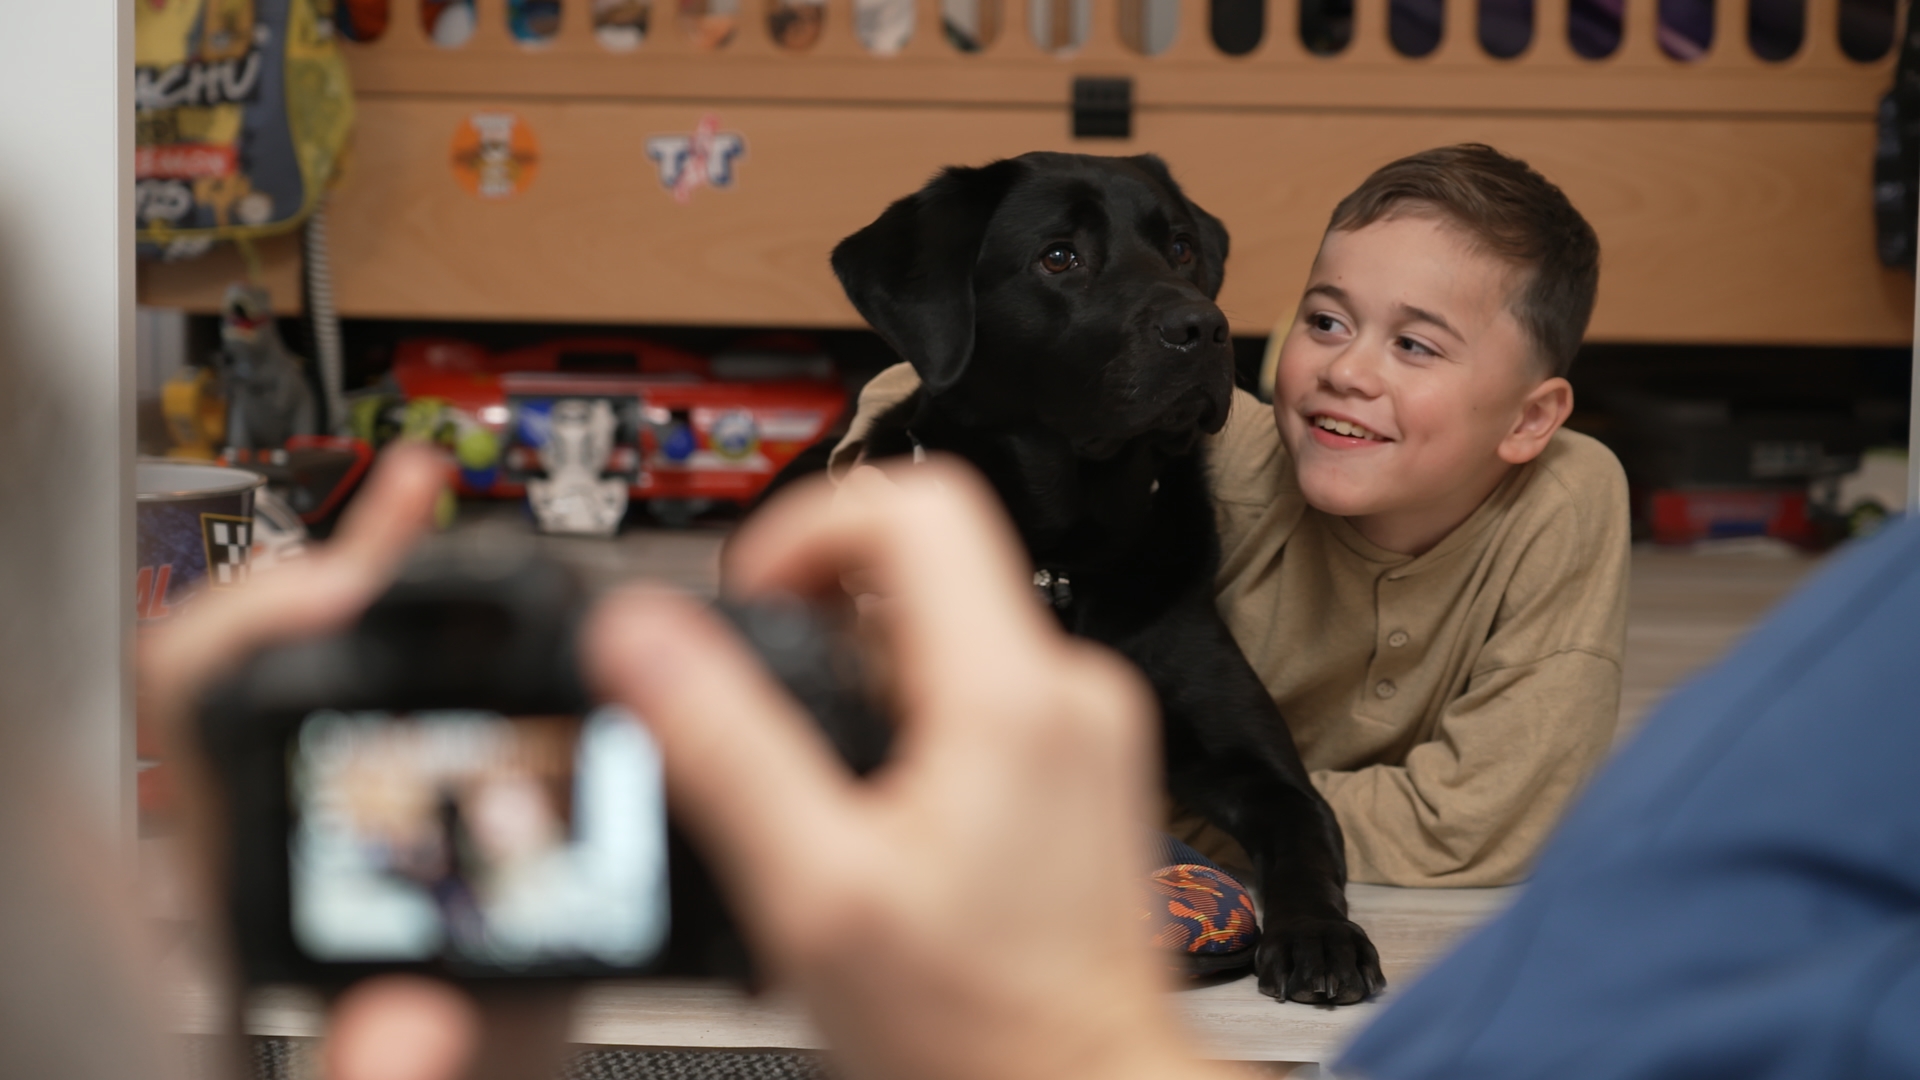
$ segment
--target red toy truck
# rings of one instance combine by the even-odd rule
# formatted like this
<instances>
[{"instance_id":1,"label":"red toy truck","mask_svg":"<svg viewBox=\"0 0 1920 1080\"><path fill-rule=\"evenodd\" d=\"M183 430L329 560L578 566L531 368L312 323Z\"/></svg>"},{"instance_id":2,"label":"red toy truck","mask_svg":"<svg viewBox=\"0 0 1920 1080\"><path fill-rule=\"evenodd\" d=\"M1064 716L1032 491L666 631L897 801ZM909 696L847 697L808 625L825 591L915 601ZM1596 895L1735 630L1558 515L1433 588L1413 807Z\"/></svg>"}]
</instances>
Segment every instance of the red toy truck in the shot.
<instances>
[{"instance_id":1,"label":"red toy truck","mask_svg":"<svg viewBox=\"0 0 1920 1080\"><path fill-rule=\"evenodd\" d=\"M564 339L500 354L458 339L419 338L403 341L396 350L393 377L409 403L439 400L466 430L454 441L462 466L462 494L508 498L524 496L526 479L539 475L545 419L554 401L571 398L609 400L621 424L605 475L627 477L631 498L647 501L657 517L680 523L717 503L747 504L763 490L775 474L834 425L846 405L846 393L825 356L791 351L731 352L712 359L638 338L610 337Z\"/></svg>"}]
</instances>

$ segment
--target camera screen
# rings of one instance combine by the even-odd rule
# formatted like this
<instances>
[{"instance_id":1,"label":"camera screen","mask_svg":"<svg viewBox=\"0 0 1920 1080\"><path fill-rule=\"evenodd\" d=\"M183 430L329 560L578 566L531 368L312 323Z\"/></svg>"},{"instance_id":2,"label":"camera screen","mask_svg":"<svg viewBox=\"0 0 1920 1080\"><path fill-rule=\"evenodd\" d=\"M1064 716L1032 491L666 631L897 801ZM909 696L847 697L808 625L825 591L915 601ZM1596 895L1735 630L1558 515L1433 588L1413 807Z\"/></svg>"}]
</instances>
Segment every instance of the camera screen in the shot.
<instances>
[{"instance_id":1,"label":"camera screen","mask_svg":"<svg viewBox=\"0 0 1920 1080\"><path fill-rule=\"evenodd\" d=\"M487 712L313 712L301 723L288 754L294 825L290 838L291 914L295 939L307 955L326 962L418 962L440 960L519 968L587 961L621 967L641 966L660 949L667 929L665 814L658 752L647 730L627 712L606 706L587 717L507 717Z\"/></svg>"}]
</instances>

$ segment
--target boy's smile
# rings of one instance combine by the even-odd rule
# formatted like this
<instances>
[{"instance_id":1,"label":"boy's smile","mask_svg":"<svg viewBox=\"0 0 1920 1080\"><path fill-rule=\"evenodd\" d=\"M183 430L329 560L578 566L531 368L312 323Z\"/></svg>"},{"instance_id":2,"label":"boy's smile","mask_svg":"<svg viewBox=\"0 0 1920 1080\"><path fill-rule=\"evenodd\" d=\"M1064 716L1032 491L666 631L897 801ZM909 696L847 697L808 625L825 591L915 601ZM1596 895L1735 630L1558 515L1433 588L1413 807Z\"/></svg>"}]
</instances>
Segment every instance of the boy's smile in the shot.
<instances>
[{"instance_id":1,"label":"boy's smile","mask_svg":"<svg viewBox=\"0 0 1920 1080\"><path fill-rule=\"evenodd\" d=\"M1309 504L1350 521L1367 539L1386 549L1415 555L1427 550L1474 512L1512 467L1536 457L1571 408L1571 389L1563 379L1548 378L1511 304L1526 271L1478 246L1461 228L1436 214L1406 210L1359 229L1327 233L1292 328L1281 350L1275 384L1275 416Z\"/></svg>"}]
</instances>

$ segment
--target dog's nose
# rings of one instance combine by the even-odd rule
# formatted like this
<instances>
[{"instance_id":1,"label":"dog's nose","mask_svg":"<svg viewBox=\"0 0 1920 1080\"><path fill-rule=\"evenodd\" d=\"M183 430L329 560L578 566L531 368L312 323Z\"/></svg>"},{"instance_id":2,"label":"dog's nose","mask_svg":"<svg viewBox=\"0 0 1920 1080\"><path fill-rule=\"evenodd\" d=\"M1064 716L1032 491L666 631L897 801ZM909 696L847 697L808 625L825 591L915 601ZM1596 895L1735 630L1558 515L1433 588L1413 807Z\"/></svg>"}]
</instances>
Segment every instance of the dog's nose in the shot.
<instances>
[{"instance_id":1,"label":"dog's nose","mask_svg":"<svg viewBox=\"0 0 1920 1080\"><path fill-rule=\"evenodd\" d=\"M1213 304L1194 302L1180 305L1163 310L1156 326L1160 339L1167 347L1186 351L1208 343L1219 344L1228 341L1228 325L1224 315Z\"/></svg>"}]
</instances>

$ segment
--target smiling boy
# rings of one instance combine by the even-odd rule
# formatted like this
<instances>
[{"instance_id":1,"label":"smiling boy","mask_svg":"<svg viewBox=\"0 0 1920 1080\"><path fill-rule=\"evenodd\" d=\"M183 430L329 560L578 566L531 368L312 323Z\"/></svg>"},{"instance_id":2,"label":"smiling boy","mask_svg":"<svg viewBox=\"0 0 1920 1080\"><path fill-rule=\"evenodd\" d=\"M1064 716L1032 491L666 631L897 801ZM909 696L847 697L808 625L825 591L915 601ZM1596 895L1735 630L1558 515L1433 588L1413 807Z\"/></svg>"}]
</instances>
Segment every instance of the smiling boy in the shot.
<instances>
[{"instance_id":1,"label":"smiling boy","mask_svg":"<svg viewBox=\"0 0 1920 1080\"><path fill-rule=\"evenodd\" d=\"M1490 886L1518 881L1567 802L1608 750L1616 722L1624 641L1629 532L1626 480L1615 458L1593 439L1562 429L1574 397L1565 375L1584 333L1597 290L1599 242L1561 191L1523 163L1475 143L1417 153L1381 168L1336 207L1278 361L1272 412L1243 392L1207 452L1223 547L1216 599L1229 627L1284 716L1312 778L1342 825L1351 880L1409 886ZM859 417L833 457L838 472L857 458L866 424L917 385L904 365L878 376L861 395ZM1251 863L1226 834L1175 808L1171 831L1232 870Z\"/></svg>"},{"instance_id":2,"label":"smiling boy","mask_svg":"<svg viewBox=\"0 0 1920 1080\"><path fill-rule=\"evenodd\" d=\"M1244 397L1209 451L1224 547L1217 599L1224 616L1287 719L1312 777L1343 825L1352 880L1414 886L1483 886L1517 881L1572 795L1606 753L1616 724L1625 626L1630 522L1625 477L1611 453L1589 437L1561 429L1574 404L1566 374L1586 328L1598 284L1598 240L1561 191L1521 162L1478 144L1432 150L1385 165L1336 207L1277 363L1272 416ZM1182 828L1203 851L1240 865L1230 840L1191 820Z\"/></svg>"}]
</instances>

